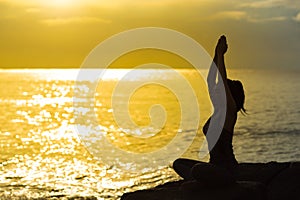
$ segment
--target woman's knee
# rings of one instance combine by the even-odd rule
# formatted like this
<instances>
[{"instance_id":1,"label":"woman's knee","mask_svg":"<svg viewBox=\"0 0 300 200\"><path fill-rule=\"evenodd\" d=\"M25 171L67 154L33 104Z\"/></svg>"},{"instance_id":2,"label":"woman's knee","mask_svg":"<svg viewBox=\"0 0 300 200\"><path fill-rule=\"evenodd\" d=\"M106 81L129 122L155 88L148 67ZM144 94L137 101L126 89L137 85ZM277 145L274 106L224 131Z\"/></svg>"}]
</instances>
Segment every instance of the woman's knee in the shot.
<instances>
[{"instance_id":1,"label":"woman's knee","mask_svg":"<svg viewBox=\"0 0 300 200\"><path fill-rule=\"evenodd\" d=\"M180 159L176 159L173 163L173 167L172 165L173 169L177 169L180 168L180 167L183 163L184 162L183 159L179 158Z\"/></svg>"}]
</instances>

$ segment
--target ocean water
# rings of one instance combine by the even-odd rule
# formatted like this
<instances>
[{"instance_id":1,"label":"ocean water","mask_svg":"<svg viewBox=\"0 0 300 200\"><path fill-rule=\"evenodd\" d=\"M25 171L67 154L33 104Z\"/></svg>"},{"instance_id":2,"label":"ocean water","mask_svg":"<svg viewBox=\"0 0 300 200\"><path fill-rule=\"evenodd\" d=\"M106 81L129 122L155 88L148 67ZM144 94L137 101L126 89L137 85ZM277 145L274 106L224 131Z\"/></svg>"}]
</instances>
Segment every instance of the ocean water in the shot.
<instances>
[{"instance_id":1,"label":"ocean water","mask_svg":"<svg viewBox=\"0 0 300 200\"><path fill-rule=\"evenodd\" d=\"M170 167L171 163L162 165L157 164L171 157L169 153L163 153L153 160L146 160L147 167L143 170L127 171L113 164L112 160L116 161L125 155L102 147L100 141L106 139L117 148L135 155L130 164L138 162L139 155L163 149L179 132L185 141L192 141L192 145L181 156L199 160L200 147L204 140L201 131L201 127L212 111L208 96L204 78L194 70L188 69L175 70L178 76L165 69L141 69L136 71L129 77L123 77L131 70L121 69L110 69L98 83L93 93L93 103L84 100L89 92L89 87L92 83L87 80L77 80L78 70L72 69L34 70L0 70L0 79L0 197L10 199L43 198L94 197L100 199L118 199L125 192L153 187L166 182L180 179ZM229 78L240 79L245 86L247 115L239 114L234 137L234 151L239 162L300 161L300 96L299 71L247 70L229 70ZM83 137L80 127L84 126L99 132L98 149L102 153L96 159ZM183 90L180 77L189 82L190 86L199 104L199 108L189 108L184 112L181 107L193 101L183 93L177 92L176 88ZM127 113L117 112L112 102L112 97L116 97L116 101L121 108L128 106L127 110L134 124L124 124L125 128L116 122L116 114L121 114L120 119L125 119ZM121 85L131 84L143 86L135 90L116 94L116 87L121 80ZM166 115L159 110L151 116L151 106L158 104L163 105ZM96 121L77 116L93 116ZM194 127L192 121L199 120L199 127ZM199 113L199 119L192 119L195 113ZM191 114L185 118L181 116L183 112ZM195 138L190 138L191 133L197 133ZM207 162L208 155L200 159ZM181 129L181 123L187 124L185 128ZM159 84L162 79L168 84ZM74 94L79 96L74 103ZM131 93L130 100L124 97ZM178 142L177 147L186 143ZM204 69L202 74L208 73ZM155 123L151 124L153 118Z\"/></svg>"}]
</instances>

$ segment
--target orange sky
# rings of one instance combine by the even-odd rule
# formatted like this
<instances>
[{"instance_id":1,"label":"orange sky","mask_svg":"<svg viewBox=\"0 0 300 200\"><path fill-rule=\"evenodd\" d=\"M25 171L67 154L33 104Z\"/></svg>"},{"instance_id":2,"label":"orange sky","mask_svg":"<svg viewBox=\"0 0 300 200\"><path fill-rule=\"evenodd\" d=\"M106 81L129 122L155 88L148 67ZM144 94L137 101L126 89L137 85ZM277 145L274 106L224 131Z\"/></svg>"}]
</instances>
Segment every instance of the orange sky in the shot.
<instances>
[{"instance_id":1,"label":"orange sky","mask_svg":"<svg viewBox=\"0 0 300 200\"><path fill-rule=\"evenodd\" d=\"M0 0L0 68L18 67L22 68L39 67L79 67L84 59L93 48L102 41L114 34L133 28L152 26L170 28L181 32L195 39L211 54L218 37L222 34L226 34L228 38L229 48L227 64L235 68L299 68L298 58L300 50L300 3L292 0L263 0L259 1L251 0L242 1L234 0L229 1L213 0L158 0L146 1L124 0L106 0L102 1L92 0ZM171 59L167 56L162 55L166 59ZM131 56L127 59L136 59ZM139 55L137 59L142 59Z\"/></svg>"}]
</instances>

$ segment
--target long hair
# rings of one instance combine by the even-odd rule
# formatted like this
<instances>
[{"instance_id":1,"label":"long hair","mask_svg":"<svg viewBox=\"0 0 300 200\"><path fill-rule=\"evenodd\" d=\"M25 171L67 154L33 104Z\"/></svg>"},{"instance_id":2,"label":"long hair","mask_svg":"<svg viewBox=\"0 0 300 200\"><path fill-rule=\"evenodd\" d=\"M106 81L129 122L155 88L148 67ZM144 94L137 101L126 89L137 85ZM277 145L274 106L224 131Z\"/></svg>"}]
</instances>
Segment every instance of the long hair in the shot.
<instances>
[{"instance_id":1,"label":"long hair","mask_svg":"<svg viewBox=\"0 0 300 200\"><path fill-rule=\"evenodd\" d=\"M245 96L244 89L242 84L239 80L235 80L227 79L227 82L232 95L236 104L238 111L243 111L241 112L246 113L246 109L244 108Z\"/></svg>"}]
</instances>

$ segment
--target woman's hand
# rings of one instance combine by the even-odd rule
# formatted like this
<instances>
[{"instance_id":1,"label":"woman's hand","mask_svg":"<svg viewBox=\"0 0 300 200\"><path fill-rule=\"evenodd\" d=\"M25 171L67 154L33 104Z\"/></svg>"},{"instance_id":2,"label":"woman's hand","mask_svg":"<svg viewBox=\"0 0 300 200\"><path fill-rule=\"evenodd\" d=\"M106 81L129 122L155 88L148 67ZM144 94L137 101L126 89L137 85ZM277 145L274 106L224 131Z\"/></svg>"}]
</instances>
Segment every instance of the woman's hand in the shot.
<instances>
[{"instance_id":1,"label":"woman's hand","mask_svg":"<svg viewBox=\"0 0 300 200\"><path fill-rule=\"evenodd\" d=\"M226 38L223 34L218 41L215 51L216 55L224 55L227 51L228 47L227 43Z\"/></svg>"}]
</instances>

